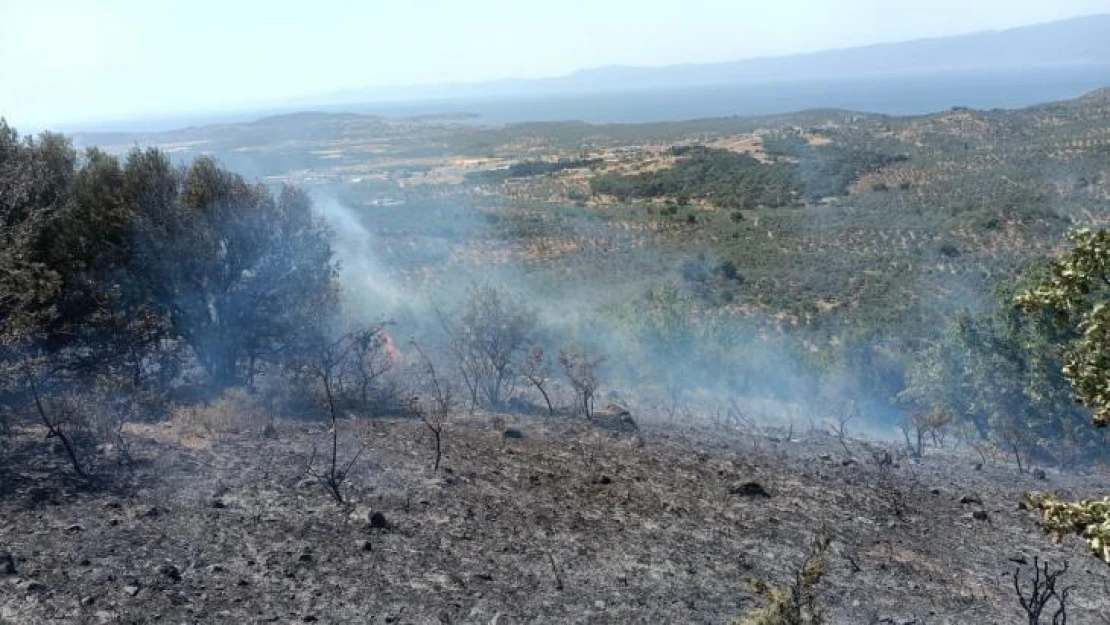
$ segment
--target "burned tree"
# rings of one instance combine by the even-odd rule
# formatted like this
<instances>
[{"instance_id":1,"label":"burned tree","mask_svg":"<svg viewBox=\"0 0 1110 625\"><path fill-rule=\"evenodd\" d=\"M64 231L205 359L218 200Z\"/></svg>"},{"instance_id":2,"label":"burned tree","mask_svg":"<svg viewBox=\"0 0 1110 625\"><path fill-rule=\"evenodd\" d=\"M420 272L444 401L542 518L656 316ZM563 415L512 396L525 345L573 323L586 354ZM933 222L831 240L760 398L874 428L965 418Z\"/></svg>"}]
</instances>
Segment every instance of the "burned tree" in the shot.
<instances>
[{"instance_id":1,"label":"burned tree","mask_svg":"<svg viewBox=\"0 0 1110 625\"><path fill-rule=\"evenodd\" d=\"M453 393L449 383L438 373L432 360L418 343L413 340L412 345L420 359L419 372L424 379L423 384L431 395L431 399L423 402L416 400L410 402L410 409L423 423L433 439L434 459L433 472L438 472L443 454L443 441L445 429L454 404Z\"/></svg>"},{"instance_id":2,"label":"burned tree","mask_svg":"<svg viewBox=\"0 0 1110 625\"><path fill-rule=\"evenodd\" d=\"M848 425L855 417L855 412L849 411L836 417L835 422L830 424L834 434L848 456L851 457L852 454L848 446L847 441L849 437L849 430Z\"/></svg>"},{"instance_id":3,"label":"burned tree","mask_svg":"<svg viewBox=\"0 0 1110 625\"><path fill-rule=\"evenodd\" d=\"M583 347L574 347L560 351L558 361L575 393L577 409L581 410L584 417L588 419L592 417L594 399L600 383L599 378L599 371L601 367L608 359L604 356L595 356L591 357Z\"/></svg>"},{"instance_id":4,"label":"burned tree","mask_svg":"<svg viewBox=\"0 0 1110 625\"><path fill-rule=\"evenodd\" d=\"M72 397L60 392L47 395L47 388L59 373L42 358L33 359L24 355L20 368L30 400L41 423L46 428L48 437L57 439L75 473L81 477L88 477L89 473L85 461L84 444L90 437L88 425L77 402Z\"/></svg>"},{"instance_id":5,"label":"burned tree","mask_svg":"<svg viewBox=\"0 0 1110 625\"><path fill-rule=\"evenodd\" d=\"M449 337L449 345L462 378L469 392L472 406L499 408L511 393L517 381L518 357L530 342L536 326L536 314L518 302L506 291L490 286L472 288L463 313L456 321L441 311L440 319Z\"/></svg>"},{"instance_id":6,"label":"burned tree","mask_svg":"<svg viewBox=\"0 0 1110 625\"><path fill-rule=\"evenodd\" d=\"M1060 569L1050 569L1048 562L1041 563L1038 557L1034 556L1032 569L1034 574L1024 587L1021 578L1022 566L1016 567L1012 575L1013 587L1021 606L1027 617L1029 625L1067 625L1067 603L1071 587L1060 587L1060 580L1068 572L1069 564L1066 560ZM1045 611L1051 605L1055 605L1056 609L1051 615L1052 621L1042 621L1042 616L1049 616Z\"/></svg>"},{"instance_id":7,"label":"burned tree","mask_svg":"<svg viewBox=\"0 0 1110 625\"><path fill-rule=\"evenodd\" d=\"M340 460L340 418L338 400L337 378L342 370L348 366L358 337L358 333L345 333L336 338L328 338L322 334L301 346L301 354L293 364L297 372L315 381L318 385L329 424L329 449L324 459L323 469L317 466L318 449L315 444L306 465L306 472L312 477L321 481L338 504L346 505L347 501L343 493L343 487L352 468L367 446L360 443L358 450L345 462Z\"/></svg>"},{"instance_id":8,"label":"burned tree","mask_svg":"<svg viewBox=\"0 0 1110 625\"><path fill-rule=\"evenodd\" d=\"M540 393L545 402L550 416L554 416L555 412L548 387L552 373L550 363L546 360L544 350L540 346L534 345L529 351L521 371L522 378Z\"/></svg>"},{"instance_id":9,"label":"burned tree","mask_svg":"<svg viewBox=\"0 0 1110 625\"><path fill-rule=\"evenodd\" d=\"M902 422L901 427L905 439L907 451L915 457L922 457L929 442L938 447L943 447L952 425L954 418L950 412L939 408L928 412L916 412L911 414Z\"/></svg>"},{"instance_id":10,"label":"burned tree","mask_svg":"<svg viewBox=\"0 0 1110 625\"><path fill-rule=\"evenodd\" d=\"M389 378L397 364L399 357L391 338L386 333L383 326L380 325L354 332L351 338L351 357L344 377L351 379L349 394L361 409L368 410L385 408L396 399L397 391Z\"/></svg>"}]
</instances>

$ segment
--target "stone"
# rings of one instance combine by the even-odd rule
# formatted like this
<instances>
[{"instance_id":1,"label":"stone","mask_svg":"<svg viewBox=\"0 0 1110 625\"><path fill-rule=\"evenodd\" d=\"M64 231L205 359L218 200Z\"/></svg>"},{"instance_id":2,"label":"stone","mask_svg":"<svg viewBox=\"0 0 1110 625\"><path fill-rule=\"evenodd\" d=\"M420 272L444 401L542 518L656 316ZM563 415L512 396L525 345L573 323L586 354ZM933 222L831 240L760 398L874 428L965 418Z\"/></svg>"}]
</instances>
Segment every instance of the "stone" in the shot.
<instances>
[{"instance_id":1,"label":"stone","mask_svg":"<svg viewBox=\"0 0 1110 625\"><path fill-rule=\"evenodd\" d=\"M604 408L593 412L589 419L590 424L598 429L614 432L634 433L638 431L638 427L631 415L630 411L626 408L617 404L609 404Z\"/></svg>"},{"instance_id":2,"label":"stone","mask_svg":"<svg viewBox=\"0 0 1110 625\"><path fill-rule=\"evenodd\" d=\"M14 556L8 552L2 552L0 555L0 574L10 576L17 574L17 570Z\"/></svg>"},{"instance_id":3,"label":"stone","mask_svg":"<svg viewBox=\"0 0 1110 625\"><path fill-rule=\"evenodd\" d=\"M972 518L976 520L985 521L990 521L989 515L986 511L982 510L977 510L972 513Z\"/></svg>"},{"instance_id":4,"label":"stone","mask_svg":"<svg viewBox=\"0 0 1110 625\"><path fill-rule=\"evenodd\" d=\"M85 607L92 606L95 602L95 597L91 596L84 596L80 601L80 604Z\"/></svg>"},{"instance_id":5,"label":"stone","mask_svg":"<svg viewBox=\"0 0 1110 625\"><path fill-rule=\"evenodd\" d=\"M1038 480L1042 480L1042 481L1047 479L1047 474L1043 469L1037 468L1032 473L1034 479Z\"/></svg>"},{"instance_id":6,"label":"stone","mask_svg":"<svg viewBox=\"0 0 1110 625\"><path fill-rule=\"evenodd\" d=\"M385 529L389 527L389 524L385 516L380 511L376 511L370 516L369 523L371 528L376 529Z\"/></svg>"},{"instance_id":7,"label":"stone","mask_svg":"<svg viewBox=\"0 0 1110 625\"><path fill-rule=\"evenodd\" d=\"M128 585L123 587L123 592L128 595L132 597L136 596L139 592L140 588L136 585Z\"/></svg>"},{"instance_id":8,"label":"stone","mask_svg":"<svg viewBox=\"0 0 1110 625\"><path fill-rule=\"evenodd\" d=\"M982 505L982 500L978 496L972 495L965 495L960 498L959 503L966 505Z\"/></svg>"},{"instance_id":9,"label":"stone","mask_svg":"<svg viewBox=\"0 0 1110 625\"><path fill-rule=\"evenodd\" d=\"M261 433L262 437L268 439L278 439L278 431L275 425L271 423L268 423L262 427Z\"/></svg>"},{"instance_id":10,"label":"stone","mask_svg":"<svg viewBox=\"0 0 1110 625\"><path fill-rule=\"evenodd\" d=\"M731 487L729 493L734 495L738 495L750 497L770 497L770 495L762 485L757 482L752 481Z\"/></svg>"},{"instance_id":11,"label":"stone","mask_svg":"<svg viewBox=\"0 0 1110 625\"><path fill-rule=\"evenodd\" d=\"M156 567L155 571L159 574L175 582L180 581L181 579L181 574L179 568L170 563L164 563Z\"/></svg>"}]
</instances>

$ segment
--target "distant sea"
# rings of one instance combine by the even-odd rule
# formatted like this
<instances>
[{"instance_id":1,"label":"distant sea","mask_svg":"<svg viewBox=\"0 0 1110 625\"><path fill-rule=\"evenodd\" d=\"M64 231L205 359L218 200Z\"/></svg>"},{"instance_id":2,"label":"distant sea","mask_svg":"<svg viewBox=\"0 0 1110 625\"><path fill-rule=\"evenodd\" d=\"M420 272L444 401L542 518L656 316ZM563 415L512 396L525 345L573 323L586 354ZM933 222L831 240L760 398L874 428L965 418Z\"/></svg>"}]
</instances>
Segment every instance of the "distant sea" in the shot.
<instances>
[{"instance_id":1,"label":"distant sea","mask_svg":"<svg viewBox=\"0 0 1110 625\"><path fill-rule=\"evenodd\" d=\"M960 106L978 109L1009 109L1074 98L1097 89L1110 86L1110 62L1106 64L984 72L938 73L848 79L725 85L597 93L578 93L489 98L447 99L359 104L301 105L167 118L81 125L80 130L147 132L216 123L247 122L264 116L308 110L356 113L394 117L470 114L465 122L480 125L577 120L594 123L628 123L689 120L698 118L774 114L819 108L835 108L896 115L925 114Z\"/></svg>"},{"instance_id":2,"label":"distant sea","mask_svg":"<svg viewBox=\"0 0 1110 625\"><path fill-rule=\"evenodd\" d=\"M469 121L480 125L575 120L596 123L628 123L689 120L698 118L776 114L819 108L834 108L895 115L925 114L962 106L978 109L1011 109L1073 98L1110 85L1110 64L1079 67L981 73L934 74L860 79L709 86L691 88L584 94L531 96L490 99L447 100L327 107L322 110L338 110L395 117L469 112L478 116Z\"/></svg>"}]
</instances>

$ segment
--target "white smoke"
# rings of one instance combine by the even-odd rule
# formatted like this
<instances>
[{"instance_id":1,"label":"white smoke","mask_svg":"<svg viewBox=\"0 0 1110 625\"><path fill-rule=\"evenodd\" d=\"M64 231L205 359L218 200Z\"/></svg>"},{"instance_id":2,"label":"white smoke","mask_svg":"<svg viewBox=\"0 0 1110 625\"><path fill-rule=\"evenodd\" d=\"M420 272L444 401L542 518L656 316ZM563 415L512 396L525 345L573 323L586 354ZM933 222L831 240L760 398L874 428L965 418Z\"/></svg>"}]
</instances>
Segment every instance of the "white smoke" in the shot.
<instances>
[{"instance_id":1,"label":"white smoke","mask_svg":"<svg viewBox=\"0 0 1110 625\"><path fill-rule=\"evenodd\" d=\"M351 209L333 198L325 196L314 198L314 205L333 231L333 245L339 268L339 278L343 287L344 305L350 307L349 313L355 318L361 320L380 319L401 304L403 297L394 280L376 256L375 238Z\"/></svg>"}]
</instances>

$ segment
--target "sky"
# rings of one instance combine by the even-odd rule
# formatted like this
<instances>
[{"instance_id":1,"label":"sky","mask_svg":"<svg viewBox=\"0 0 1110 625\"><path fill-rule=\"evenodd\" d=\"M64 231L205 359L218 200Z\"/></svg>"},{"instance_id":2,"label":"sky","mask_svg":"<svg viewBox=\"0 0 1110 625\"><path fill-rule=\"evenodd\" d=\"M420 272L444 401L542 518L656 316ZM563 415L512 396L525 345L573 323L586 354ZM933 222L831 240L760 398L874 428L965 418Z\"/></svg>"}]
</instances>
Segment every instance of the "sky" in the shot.
<instances>
[{"instance_id":1,"label":"sky","mask_svg":"<svg viewBox=\"0 0 1110 625\"><path fill-rule=\"evenodd\" d=\"M100 121L243 109L308 95L375 86L416 85L561 75L578 69L612 65L648 66L723 61L1013 27L1110 11L1108 0L573 0L316 0L296 3L285 0L0 0L0 114L18 127L52 127Z\"/></svg>"}]
</instances>

